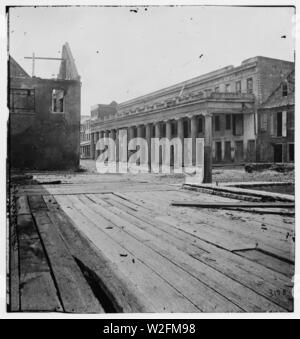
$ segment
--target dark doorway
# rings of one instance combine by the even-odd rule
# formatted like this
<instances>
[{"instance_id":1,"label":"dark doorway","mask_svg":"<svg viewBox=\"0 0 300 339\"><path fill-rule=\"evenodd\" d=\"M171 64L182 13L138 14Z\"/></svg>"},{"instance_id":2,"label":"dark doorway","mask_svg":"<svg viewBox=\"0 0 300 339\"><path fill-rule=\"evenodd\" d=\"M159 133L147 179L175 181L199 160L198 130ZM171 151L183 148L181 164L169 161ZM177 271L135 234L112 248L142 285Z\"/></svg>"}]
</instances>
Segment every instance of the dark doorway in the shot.
<instances>
[{"instance_id":1,"label":"dark doorway","mask_svg":"<svg viewBox=\"0 0 300 339\"><path fill-rule=\"evenodd\" d=\"M236 114L232 116L232 131L233 135L238 136L244 135L243 134L243 121L244 119L242 114Z\"/></svg>"},{"instance_id":2,"label":"dark doorway","mask_svg":"<svg viewBox=\"0 0 300 339\"><path fill-rule=\"evenodd\" d=\"M240 162L241 162L245 159L243 159L244 155L243 146L243 141L236 141L235 144L235 161Z\"/></svg>"},{"instance_id":3,"label":"dark doorway","mask_svg":"<svg viewBox=\"0 0 300 339\"><path fill-rule=\"evenodd\" d=\"M290 143L288 146L289 158L289 162L294 162L294 143Z\"/></svg>"},{"instance_id":4,"label":"dark doorway","mask_svg":"<svg viewBox=\"0 0 300 339\"><path fill-rule=\"evenodd\" d=\"M221 162L222 160L222 143L220 142L216 142L216 160L217 162Z\"/></svg>"},{"instance_id":5,"label":"dark doorway","mask_svg":"<svg viewBox=\"0 0 300 339\"><path fill-rule=\"evenodd\" d=\"M274 147L274 162L279 163L283 162L282 161L283 149L282 144L275 144Z\"/></svg>"},{"instance_id":6,"label":"dark doorway","mask_svg":"<svg viewBox=\"0 0 300 339\"><path fill-rule=\"evenodd\" d=\"M231 143L230 141L226 141L225 144L225 158L226 162L230 162L231 160Z\"/></svg>"},{"instance_id":7,"label":"dark doorway","mask_svg":"<svg viewBox=\"0 0 300 339\"><path fill-rule=\"evenodd\" d=\"M247 151L248 152L247 157L247 161L252 162L254 162L256 160L255 145L255 140L248 140Z\"/></svg>"}]
</instances>

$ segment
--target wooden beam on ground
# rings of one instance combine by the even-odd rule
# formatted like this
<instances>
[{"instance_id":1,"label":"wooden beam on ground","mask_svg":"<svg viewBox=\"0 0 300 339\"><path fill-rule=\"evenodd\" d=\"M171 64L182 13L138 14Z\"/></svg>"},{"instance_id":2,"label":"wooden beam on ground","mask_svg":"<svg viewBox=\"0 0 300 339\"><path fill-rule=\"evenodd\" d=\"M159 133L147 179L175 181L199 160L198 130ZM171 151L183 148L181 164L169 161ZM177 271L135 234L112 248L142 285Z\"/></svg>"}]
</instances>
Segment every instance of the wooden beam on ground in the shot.
<instances>
[{"instance_id":1,"label":"wooden beam on ground","mask_svg":"<svg viewBox=\"0 0 300 339\"><path fill-rule=\"evenodd\" d=\"M20 310L24 312L37 312L41 311L45 312L64 311L58 297L58 293L54 284L46 256L34 223L30 214L23 214L18 216L17 221L17 231L19 247L20 286Z\"/></svg>"},{"instance_id":2,"label":"wooden beam on ground","mask_svg":"<svg viewBox=\"0 0 300 339\"><path fill-rule=\"evenodd\" d=\"M55 279L63 305L65 311L71 313L104 313L104 309L96 298L91 288L87 282L61 237L50 219L46 211L41 211L33 213L33 214L49 259L49 260Z\"/></svg>"},{"instance_id":3,"label":"wooden beam on ground","mask_svg":"<svg viewBox=\"0 0 300 339\"><path fill-rule=\"evenodd\" d=\"M12 220L12 216L10 222L9 243L9 250L10 256L9 265L10 273L9 271L10 281L10 299L9 303L11 312L20 312L20 307L19 278L19 249L17 235L16 224L15 220Z\"/></svg>"},{"instance_id":4,"label":"wooden beam on ground","mask_svg":"<svg viewBox=\"0 0 300 339\"><path fill-rule=\"evenodd\" d=\"M174 201L170 204L173 206L190 207L211 208L235 208L295 208L295 204L293 203L254 203L248 202L250 203L239 202L235 203L227 202L210 202L190 201Z\"/></svg>"},{"instance_id":5,"label":"wooden beam on ground","mask_svg":"<svg viewBox=\"0 0 300 339\"><path fill-rule=\"evenodd\" d=\"M111 264L79 230L77 230L66 214L59 208L57 203L53 196L45 196L44 199L50 211L48 214L55 227L64 239L70 252L76 259L81 261L88 269L94 273L94 278L102 291L104 292L116 311L120 313L144 313L150 311L140 303L137 295L135 286L132 284L114 268Z\"/></svg>"},{"instance_id":6,"label":"wooden beam on ground","mask_svg":"<svg viewBox=\"0 0 300 339\"><path fill-rule=\"evenodd\" d=\"M36 211L47 210L47 207L41 195L31 195L33 196L28 196L29 203L31 211L36 212Z\"/></svg>"}]
</instances>

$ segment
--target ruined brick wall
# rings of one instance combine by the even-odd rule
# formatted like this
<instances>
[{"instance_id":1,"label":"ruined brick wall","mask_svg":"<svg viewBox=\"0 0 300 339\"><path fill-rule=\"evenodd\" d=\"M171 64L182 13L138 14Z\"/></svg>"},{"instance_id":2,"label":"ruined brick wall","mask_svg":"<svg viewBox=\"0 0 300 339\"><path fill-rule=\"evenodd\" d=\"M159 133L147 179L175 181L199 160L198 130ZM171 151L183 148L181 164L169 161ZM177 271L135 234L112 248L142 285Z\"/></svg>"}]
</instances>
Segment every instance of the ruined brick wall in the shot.
<instances>
[{"instance_id":1,"label":"ruined brick wall","mask_svg":"<svg viewBox=\"0 0 300 339\"><path fill-rule=\"evenodd\" d=\"M37 170L54 170L73 169L78 168L79 164L80 150L80 91L81 85L79 81L65 80L52 80L36 78L11 78L10 83L10 88L35 89L35 107L34 112L19 111L17 113L10 112L9 125L9 160L11 167L32 169ZM52 113L52 89L62 89L65 93L65 108L63 113Z\"/></svg>"},{"instance_id":2,"label":"ruined brick wall","mask_svg":"<svg viewBox=\"0 0 300 339\"><path fill-rule=\"evenodd\" d=\"M20 65L19 65L10 55L8 63L9 67L9 76L12 77L30 77Z\"/></svg>"},{"instance_id":3,"label":"ruined brick wall","mask_svg":"<svg viewBox=\"0 0 300 339\"><path fill-rule=\"evenodd\" d=\"M259 74L258 83L259 88L258 95L257 99L259 104L263 104L268 98L276 89L281 82L286 79L289 74L295 69L295 64L292 62L262 57L258 57L258 70Z\"/></svg>"}]
</instances>

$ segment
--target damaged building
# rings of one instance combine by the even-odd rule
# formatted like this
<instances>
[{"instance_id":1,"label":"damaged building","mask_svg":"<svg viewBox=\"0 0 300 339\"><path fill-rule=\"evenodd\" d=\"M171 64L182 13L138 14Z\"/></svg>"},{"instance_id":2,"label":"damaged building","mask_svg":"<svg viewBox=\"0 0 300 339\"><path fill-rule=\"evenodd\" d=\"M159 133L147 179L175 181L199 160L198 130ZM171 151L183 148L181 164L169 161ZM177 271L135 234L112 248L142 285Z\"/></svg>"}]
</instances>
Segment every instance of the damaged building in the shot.
<instances>
[{"instance_id":1,"label":"damaged building","mask_svg":"<svg viewBox=\"0 0 300 339\"><path fill-rule=\"evenodd\" d=\"M280 84L285 83L296 65L292 62L259 56L245 60L237 67L229 66L189 80L125 102L119 104L115 113L111 111L106 114L95 116L92 108L91 139L91 155L94 160L97 156L95 145L100 138L107 137L117 138L120 130L127 129L129 138L142 137L147 139L151 148L150 141L151 137L166 138L204 138L209 145L213 163L218 164L242 164L246 162L267 161L292 161L293 139L292 133L288 133L290 145L282 147L282 153L286 152L287 147L290 151L290 156L274 156L273 148L278 148L281 146L274 146L272 140L265 144L266 136L262 132L263 127L260 121L260 116L265 114L261 110L270 111L273 107L273 97ZM293 101L294 93L290 92L288 98ZM291 110L289 117L294 116ZM288 123L293 124L290 117ZM285 112L281 117L285 118ZM285 111L290 111L289 107ZM290 102L286 104L290 106ZM272 152L268 151L272 148Z\"/></svg>"},{"instance_id":2,"label":"damaged building","mask_svg":"<svg viewBox=\"0 0 300 339\"><path fill-rule=\"evenodd\" d=\"M54 79L47 79L31 76L10 56L9 61L9 149L8 153L10 167L22 169L41 170L54 170L75 169L79 167L80 153L80 116L81 82L69 45L65 43L62 48L58 77Z\"/></svg>"},{"instance_id":3,"label":"damaged building","mask_svg":"<svg viewBox=\"0 0 300 339\"><path fill-rule=\"evenodd\" d=\"M295 124L294 120L295 116L295 73L293 70L287 77L280 82L275 90L261 107L259 110L258 156L258 160L262 162L274 162L278 163L283 162L294 162L294 132Z\"/></svg>"}]
</instances>

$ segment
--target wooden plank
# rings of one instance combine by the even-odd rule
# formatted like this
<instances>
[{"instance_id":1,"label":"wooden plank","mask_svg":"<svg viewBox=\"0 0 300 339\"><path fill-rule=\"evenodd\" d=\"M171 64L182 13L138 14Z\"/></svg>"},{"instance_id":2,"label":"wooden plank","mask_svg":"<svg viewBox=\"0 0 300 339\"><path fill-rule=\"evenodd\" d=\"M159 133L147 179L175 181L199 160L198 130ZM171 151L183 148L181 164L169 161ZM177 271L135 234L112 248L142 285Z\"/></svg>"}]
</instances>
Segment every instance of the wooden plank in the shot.
<instances>
[{"instance_id":1,"label":"wooden plank","mask_svg":"<svg viewBox=\"0 0 300 339\"><path fill-rule=\"evenodd\" d=\"M208 219L213 218L217 222L216 216L226 220L226 219L230 219L230 226L227 221L225 226L229 226L229 229L232 229L232 226L239 226L234 229L240 232L242 232L246 234L245 231L248 232L247 234L249 235L249 230L255 234L255 232L262 233L262 226L269 224L268 225L268 232L263 232L264 234L260 234L259 238L263 237L263 238L267 237L267 244L275 240L278 240L286 242L286 236L287 232L283 228L275 227L266 221L269 219L268 217L260 218L260 221L251 214L241 213L236 211L232 212L225 212L221 210L202 211L201 209L201 214L207 215ZM248 228L241 228L240 225L246 224L245 223L238 225L236 221L240 220L244 222L245 221L251 224L251 228L247 227ZM200 213L200 211L192 210L190 212L194 215ZM167 191L165 195L172 199L172 197ZM177 191L172 195L176 195Z\"/></svg>"},{"instance_id":2,"label":"wooden plank","mask_svg":"<svg viewBox=\"0 0 300 339\"><path fill-rule=\"evenodd\" d=\"M156 210L153 215L151 211L144 208L139 212L132 211L123 206L123 210L153 226L149 230L163 239L167 238L168 240L173 242L178 248L186 251L192 256L232 278L250 288L269 299L287 309L292 311L292 306L291 283L290 278L284 276L265 267L238 256L233 253L226 251L198 238L193 231L194 227L187 224L179 224L176 227L176 220L171 218L169 224L167 222L157 222L155 216ZM275 291L279 289L287 291L286 295L271 295L269 291ZM181 245L173 240L174 236L182 240L185 244ZM117 207L122 209L121 203L125 200L124 196ZM161 234L157 233L157 229L162 230ZM93 195L95 200L100 196ZM206 253L203 256L203 249ZM142 229L146 229L146 224Z\"/></svg>"},{"instance_id":3,"label":"wooden plank","mask_svg":"<svg viewBox=\"0 0 300 339\"><path fill-rule=\"evenodd\" d=\"M134 192L143 192L145 189L145 184L139 183L126 182L121 185L117 183L113 184L103 183L94 183L84 184L80 185L74 184L67 186L63 184L59 185L52 185L55 187L51 187L51 185L47 185L44 187L41 185L32 186L28 187L19 187L16 196L25 195L31 196L46 195L48 194L53 195L74 195L84 193L94 194L101 193L112 193L113 191ZM158 184L152 184L150 183L147 187L147 189L155 191L161 191L163 186L164 189L173 190L177 187Z\"/></svg>"},{"instance_id":4,"label":"wooden plank","mask_svg":"<svg viewBox=\"0 0 300 339\"><path fill-rule=\"evenodd\" d=\"M128 281L125 277L118 272L105 257L101 255L100 251L96 249L92 242L88 240L84 234L77 230L65 213L60 208L58 211L54 197L45 196L44 198L47 205L51 210L48 214L54 225L62 235L71 254L83 263L90 270L97 276L97 282L104 293L112 304L115 310L119 313L144 313L148 311L140 301L142 297L137 298L136 296L137 292L135 286Z\"/></svg>"},{"instance_id":5,"label":"wooden plank","mask_svg":"<svg viewBox=\"0 0 300 339\"><path fill-rule=\"evenodd\" d=\"M267 215L259 216L247 213L242 213L238 211L230 212L225 212L221 210L215 210L206 211L202 211L205 215L209 215L211 217L217 216L223 219L230 219L230 229L232 229L232 226L237 226L233 219L236 220L246 221L247 225L251 224L251 227L243 228L234 228L238 231L247 231L251 230L254 232L258 232L259 236L259 239L267 237L267 243L271 243L275 240L279 240L284 242L283 246L285 247L289 246L293 249L292 237L294 233L294 219L289 218L290 225L285 224L287 219L282 217L277 216L275 217ZM181 192L176 192L171 196L169 192L165 192L165 195L170 197L171 200L174 196L182 198L182 197L186 197L189 199L188 195ZM290 237L289 242L286 241L288 232ZM191 211L191 213L195 213L197 211Z\"/></svg>"},{"instance_id":6,"label":"wooden plank","mask_svg":"<svg viewBox=\"0 0 300 339\"><path fill-rule=\"evenodd\" d=\"M235 209L235 215L240 216L246 216L244 215L250 216L251 220L254 220L258 222L264 222L270 225L274 228L277 228L285 230L287 229L291 229L291 227L287 227L281 220L288 219L292 220L294 219L293 215L292 217L286 216L288 217L278 217L278 215L274 216L270 215L266 215L266 211L270 211L273 209L256 209L254 210L261 213L254 214L249 214L248 209L244 210L248 213L244 213ZM195 197L197 200L199 197L203 197L203 199L208 199L213 202L223 201L228 202L238 202L239 200L224 198L217 196L213 195L201 194L190 191L191 192L186 192L183 190L174 192L174 195L169 199L174 199L174 197L185 200L191 200L191 197ZM279 209L280 212L285 210ZM278 209L274 209L274 211L278 211ZM170 192L166 192L167 195ZM213 210L216 212L218 210Z\"/></svg>"},{"instance_id":7,"label":"wooden plank","mask_svg":"<svg viewBox=\"0 0 300 339\"><path fill-rule=\"evenodd\" d=\"M42 311L46 312L59 311L63 311L51 274L51 272L42 245L31 216L29 215L20 215L18 217L17 230L19 242L20 272L20 310L26 312L38 312Z\"/></svg>"},{"instance_id":8,"label":"wooden plank","mask_svg":"<svg viewBox=\"0 0 300 339\"><path fill-rule=\"evenodd\" d=\"M229 207L225 209L227 209L237 211L245 212L253 214L264 215L270 215L283 216L294 217L295 215L295 210L292 211L291 209L283 209L259 208L241 208L235 207L231 208Z\"/></svg>"},{"instance_id":9,"label":"wooden plank","mask_svg":"<svg viewBox=\"0 0 300 339\"><path fill-rule=\"evenodd\" d=\"M264 232L271 236L275 239L282 240L286 241L287 234L289 234L291 240L294 233L294 218L284 217L278 216L272 216L264 214L263 215L237 211L236 208L233 212L214 209L214 210L209 211L209 215L216 215L223 219L224 217L227 219L233 219L247 220L247 225L249 224L252 226L249 228L256 232L261 233L264 227L263 231L267 228L267 232ZM192 195L181 192L180 193L174 192L173 196L170 196L170 200L174 198L174 196L183 199L183 198L190 199ZM294 246L290 241L289 246L293 247ZM169 196L169 192L164 193Z\"/></svg>"},{"instance_id":10,"label":"wooden plank","mask_svg":"<svg viewBox=\"0 0 300 339\"><path fill-rule=\"evenodd\" d=\"M264 208L260 209L257 208L253 209L234 209L235 213L238 214L249 215L250 211L252 220L260 221L266 217L274 227L285 228L282 222L282 218L278 218L278 213L282 212L286 213L294 213L292 212L287 212L289 209L268 209ZM183 190L175 192L175 197L178 197L178 199L189 200L193 199L194 196L196 200L200 197L207 200L207 197L209 197L209 201L214 202L239 202L239 200L225 198L214 195L210 195L198 193L192 191L186 192ZM292 219L295 216L291 215L291 217L287 214L287 217ZM271 215L272 212L276 213L276 215ZM174 200L174 196L170 198ZM252 213L254 210L255 214ZM245 212L247 213L240 213Z\"/></svg>"},{"instance_id":11,"label":"wooden plank","mask_svg":"<svg viewBox=\"0 0 300 339\"><path fill-rule=\"evenodd\" d=\"M231 248L232 251L237 250L259 248L279 258L290 261L292 264L294 261L294 254L295 248L291 238L287 242L285 234L281 238L277 238L270 236L261 229L261 225L258 233L250 227L241 227L242 223L240 221L242 219L227 221L225 215L217 218L212 211L186 209L183 207L176 207L180 213L176 215L182 222L186 222L181 215L189 214L192 219L193 223L201 225L201 235L208 231L211 233L216 231L215 236L218 237L218 234L222 234L223 241L233 238L233 230L235 235L234 239L243 239L245 244L249 243L253 246ZM169 212L168 199L166 196L163 200L161 193L160 195L155 192L148 192L147 195L161 208ZM165 192L165 196L171 193ZM174 196L176 192L172 194Z\"/></svg>"},{"instance_id":12,"label":"wooden plank","mask_svg":"<svg viewBox=\"0 0 300 339\"><path fill-rule=\"evenodd\" d=\"M218 203L212 202L203 202L194 200L194 201L190 200L192 201L172 201L171 204L173 206L189 207L208 208L221 208L219 209L233 208L237 207L238 208L295 208L295 204L293 203L250 203L252 202L246 203L240 202L236 203L228 202L222 202Z\"/></svg>"},{"instance_id":13,"label":"wooden plank","mask_svg":"<svg viewBox=\"0 0 300 339\"><path fill-rule=\"evenodd\" d=\"M193 234L205 241L206 241L230 251L241 249L252 249L256 247L256 243L253 239L249 239L242 236L240 237L232 237L226 230L218 229L211 227L210 226L211 221L203 219L199 216L198 220L194 220L190 218L190 213L186 213L185 211L178 211L174 206L172 212L165 208L163 199L160 201L161 197L156 197L151 198L147 197L147 201L145 198L141 199L142 203L152 207L156 212L156 219L163 222L168 220L181 227L182 224L191 224L199 226L193 229ZM146 194L141 194L135 193L135 195L138 199ZM128 196L134 196L130 193L127 193ZM147 191L147 196L149 193Z\"/></svg>"},{"instance_id":14,"label":"wooden plank","mask_svg":"<svg viewBox=\"0 0 300 339\"><path fill-rule=\"evenodd\" d=\"M55 279L63 305L64 311L71 313L104 313L103 307L100 304L96 298L75 261L68 250L59 234L56 231L54 226L45 211L33 212L36 223L48 256L52 271L53 271Z\"/></svg>"},{"instance_id":15,"label":"wooden plank","mask_svg":"<svg viewBox=\"0 0 300 339\"><path fill-rule=\"evenodd\" d=\"M270 197L277 201L293 202L295 201L295 197L291 195L285 194L281 194L277 193L260 191L248 189L243 189L231 186L224 186L226 185L219 186L215 186L211 187L203 185L196 186L192 185L184 185L187 186L203 189L202 188L211 190L212 195L214 191L216 195L223 192L227 192L235 194L235 193L239 195L240 194L250 196L265 198L269 198Z\"/></svg>"},{"instance_id":16,"label":"wooden plank","mask_svg":"<svg viewBox=\"0 0 300 339\"><path fill-rule=\"evenodd\" d=\"M10 277L9 281L10 285L9 288L10 298L9 303L11 312L20 312L20 296L19 289L20 283L19 274L20 276L19 267L19 248L17 235L16 222L11 218L9 224L10 228L9 241L9 251L10 255L9 266L9 277Z\"/></svg>"},{"instance_id":17,"label":"wooden plank","mask_svg":"<svg viewBox=\"0 0 300 339\"><path fill-rule=\"evenodd\" d=\"M150 267L190 300L192 300L197 306L202 308L206 312L216 312L220 311L229 312L237 312L242 311L242 309L219 293L209 287L187 271L181 268L163 255L158 251L154 250L150 247L150 243L148 238L138 240L126 230L131 226L126 221L111 214L108 217L107 212L103 207L101 213L96 213L90 205L88 200L84 200L84 196L78 196L74 198L75 206L85 214L88 219L98 220L98 227L108 234L131 253L135 255L146 264ZM108 224L116 226L108 229L104 226ZM75 200L76 199L84 201L84 203Z\"/></svg>"},{"instance_id":18,"label":"wooden plank","mask_svg":"<svg viewBox=\"0 0 300 339\"><path fill-rule=\"evenodd\" d=\"M155 237L145 232L145 225L141 228L135 227L135 222L131 219L129 223L124 224L126 217L125 213L120 213L119 209L111 207L108 210L98 205L95 204L90 206L95 212L99 211L106 218L113 221L116 226L122 224L126 227L126 232L142 242L146 241L147 247L151 248L157 253L159 253L172 262L180 267L187 272L224 296L246 311L260 311L264 310L273 311L282 311L283 309L250 290L236 281L229 278L217 271L198 261L193 259L183 251L181 251L171 245L159 236ZM85 197L80 198L83 202Z\"/></svg>"},{"instance_id":19,"label":"wooden plank","mask_svg":"<svg viewBox=\"0 0 300 339\"><path fill-rule=\"evenodd\" d=\"M31 214L28 202L27 197L26 195L23 196L19 196L16 201L16 212L18 215L25 214Z\"/></svg>"},{"instance_id":20,"label":"wooden plank","mask_svg":"<svg viewBox=\"0 0 300 339\"><path fill-rule=\"evenodd\" d=\"M30 195L32 196L28 196L28 199L31 211L35 212L36 211L47 210L47 207L42 197L42 195Z\"/></svg>"},{"instance_id":21,"label":"wooden plank","mask_svg":"<svg viewBox=\"0 0 300 339\"><path fill-rule=\"evenodd\" d=\"M263 223L268 226L271 230L279 232L285 234L288 232L293 232L295 228L295 217L293 216L281 216L277 214L276 216L267 214L261 212L256 214L249 214L248 211L239 211L235 210L234 212L235 216L243 218L247 218L252 220L253 221L261 224Z\"/></svg>"},{"instance_id":22,"label":"wooden plank","mask_svg":"<svg viewBox=\"0 0 300 339\"><path fill-rule=\"evenodd\" d=\"M98 195L92 195L93 201L101 206L106 208L130 223L137 226L141 229L146 231L151 234L157 236L163 240L168 244L174 245L179 249L187 251L190 246L190 251L192 251L191 246L195 238L190 237L182 232L179 236L174 229L170 230L170 226L161 222L157 222L153 216L144 211L140 211L129 209L126 205L122 205L123 199L121 204L112 194L110 202L111 201L113 205L107 206L105 204L102 197ZM207 252L198 247L194 249L195 253L199 253L203 254ZM91 198L90 194L88 197Z\"/></svg>"},{"instance_id":23,"label":"wooden plank","mask_svg":"<svg viewBox=\"0 0 300 339\"><path fill-rule=\"evenodd\" d=\"M255 250L250 250L248 251L237 251L236 253L243 257L244 257L253 261L261 264L266 267L270 268L291 278L291 280L295 272L295 266L282 261L259 251Z\"/></svg>"},{"instance_id":24,"label":"wooden plank","mask_svg":"<svg viewBox=\"0 0 300 339\"><path fill-rule=\"evenodd\" d=\"M200 312L202 310L195 306L192 302L187 299L135 256L130 253L123 247L118 244L107 235L100 230L97 225L102 222L100 218L98 221L93 222L84 216L81 211L74 204L71 200L72 196L54 196L65 213L69 216L76 227L92 241L100 252L111 262L115 270L119 270L125 277L133 283L136 288L137 296L141 295L144 297L139 301L147 308L148 312L157 313L175 312L192 313ZM129 255L126 256L120 256L125 253Z\"/></svg>"}]
</instances>

